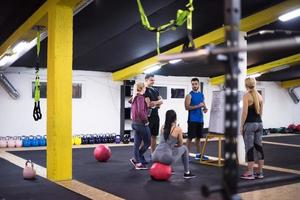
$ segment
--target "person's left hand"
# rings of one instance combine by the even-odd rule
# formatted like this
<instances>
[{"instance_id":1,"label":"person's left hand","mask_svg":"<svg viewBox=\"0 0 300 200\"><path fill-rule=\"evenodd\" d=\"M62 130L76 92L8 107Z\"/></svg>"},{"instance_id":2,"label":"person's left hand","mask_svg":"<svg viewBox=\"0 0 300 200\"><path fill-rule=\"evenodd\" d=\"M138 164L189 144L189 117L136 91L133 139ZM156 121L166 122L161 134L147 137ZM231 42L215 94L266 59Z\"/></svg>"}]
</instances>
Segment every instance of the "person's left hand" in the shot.
<instances>
[{"instance_id":1,"label":"person's left hand","mask_svg":"<svg viewBox=\"0 0 300 200\"><path fill-rule=\"evenodd\" d=\"M204 108L203 111L205 113L207 113L208 109L206 108Z\"/></svg>"},{"instance_id":2,"label":"person's left hand","mask_svg":"<svg viewBox=\"0 0 300 200\"><path fill-rule=\"evenodd\" d=\"M150 107L152 108L156 106L154 102L150 102Z\"/></svg>"}]
</instances>

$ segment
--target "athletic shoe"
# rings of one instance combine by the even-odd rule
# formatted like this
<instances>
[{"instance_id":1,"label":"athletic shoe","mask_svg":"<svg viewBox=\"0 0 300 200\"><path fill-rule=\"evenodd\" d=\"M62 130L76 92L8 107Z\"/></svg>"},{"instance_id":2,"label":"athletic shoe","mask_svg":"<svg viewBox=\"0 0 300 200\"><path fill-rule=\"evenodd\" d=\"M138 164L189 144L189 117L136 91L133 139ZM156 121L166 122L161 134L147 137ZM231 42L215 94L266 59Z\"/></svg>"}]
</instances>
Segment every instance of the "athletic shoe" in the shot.
<instances>
[{"instance_id":1,"label":"athletic shoe","mask_svg":"<svg viewBox=\"0 0 300 200\"><path fill-rule=\"evenodd\" d=\"M249 180L254 180L255 178L256 177L252 174L248 174L250 173L246 172L239 178Z\"/></svg>"},{"instance_id":2,"label":"athletic shoe","mask_svg":"<svg viewBox=\"0 0 300 200\"><path fill-rule=\"evenodd\" d=\"M147 166L141 163L137 163L135 166L135 169L138 170L144 170L148 169Z\"/></svg>"},{"instance_id":3,"label":"athletic shoe","mask_svg":"<svg viewBox=\"0 0 300 200\"><path fill-rule=\"evenodd\" d=\"M199 161L201 158L201 154L196 154L195 156L195 160ZM202 160L205 161L206 161L210 159L206 156L204 154Z\"/></svg>"},{"instance_id":4,"label":"athletic shoe","mask_svg":"<svg viewBox=\"0 0 300 200\"><path fill-rule=\"evenodd\" d=\"M264 177L263 173L255 173L255 176L254 174L255 178L259 179L263 179Z\"/></svg>"},{"instance_id":5,"label":"athletic shoe","mask_svg":"<svg viewBox=\"0 0 300 200\"><path fill-rule=\"evenodd\" d=\"M184 174L183 178L186 179L191 179L196 177L197 176L191 173L184 173Z\"/></svg>"},{"instance_id":6,"label":"athletic shoe","mask_svg":"<svg viewBox=\"0 0 300 200\"><path fill-rule=\"evenodd\" d=\"M133 166L136 167L137 162L136 162L134 158L131 158L130 161Z\"/></svg>"}]
</instances>

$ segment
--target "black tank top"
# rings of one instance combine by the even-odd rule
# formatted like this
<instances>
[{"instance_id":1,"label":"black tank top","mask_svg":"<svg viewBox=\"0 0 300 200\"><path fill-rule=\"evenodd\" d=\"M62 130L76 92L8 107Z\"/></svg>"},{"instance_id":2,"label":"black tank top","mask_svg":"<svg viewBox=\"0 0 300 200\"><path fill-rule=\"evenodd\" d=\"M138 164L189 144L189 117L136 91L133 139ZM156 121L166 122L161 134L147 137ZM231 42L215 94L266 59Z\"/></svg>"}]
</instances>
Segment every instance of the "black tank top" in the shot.
<instances>
[{"instance_id":1,"label":"black tank top","mask_svg":"<svg viewBox=\"0 0 300 200\"><path fill-rule=\"evenodd\" d=\"M254 104L253 104L249 106L248 109L248 114L245 122L262 122L261 116L258 114L256 112Z\"/></svg>"}]
</instances>

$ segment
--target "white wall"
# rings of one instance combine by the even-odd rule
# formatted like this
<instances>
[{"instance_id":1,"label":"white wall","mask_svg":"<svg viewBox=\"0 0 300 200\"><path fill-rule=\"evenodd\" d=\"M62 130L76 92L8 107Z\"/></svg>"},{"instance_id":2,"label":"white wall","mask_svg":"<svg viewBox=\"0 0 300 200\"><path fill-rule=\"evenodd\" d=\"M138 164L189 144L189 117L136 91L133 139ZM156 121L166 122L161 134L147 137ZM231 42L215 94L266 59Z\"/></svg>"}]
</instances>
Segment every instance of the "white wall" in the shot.
<instances>
[{"instance_id":1,"label":"white wall","mask_svg":"<svg viewBox=\"0 0 300 200\"><path fill-rule=\"evenodd\" d=\"M263 123L265 128L272 128L285 127L292 123L300 124L300 103L295 104L289 95L287 89L281 88L279 82L257 82L257 88L262 90L265 103L264 102ZM296 88L295 91L300 98L300 88Z\"/></svg>"},{"instance_id":2,"label":"white wall","mask_svg":"<svg viewBox=\"0 0 300 200\"><path fill-rule=\"evenodd\" d=\"M165 99L163 104L159 110L160 120L160 122L161 126L164 122L165 118L165 114L167 110L172 109L176 111L177 115L177 122L183 130L185 132L187 132L187 123L188 113L185 109L184 104L184 98L182 99L171 99L171 88L184 88L185 90L185 95L186 95L192 90L191 85L191 79L195 77L185 77L163 76L155 76L155 86L167 86L168 88L168 98L166 101ZM212 93L213 90L218 90L218 88L216 87L211 87L209 84L209 78L202 77L198 77L200 82L203 82L203 92L205 97L205 101L209 109L211 103ZM208 125L210 115L209 112L205 114L204 115L204 127L207 127ZM144 81L144 75L141 75L136 78L136 80L140 81Z\"/></svg>"},{"instance_id":3,"label":"white wall","mask_svg":"<svg viewBox=\"0 0 300 200\"><path fill-rule=\"evenodd\" d=\"M82 99L73 99L73 134L83 134L113 132L119 133L120 128L120 86L121 82L114 82L111 77L111 73L80 71L73 71L73 82L82 83ZM33 104L31 83L34 81L34 70L27 68L15 68L11 67L4 73L9 80L19 92L21 96L19 100L13 100L0 86L0 136L29 135L46 134L46 100L41 98L41 107L43 119L37 122L34 121L32 116ZM265 106L263 118L265 128L274 127L286 126L291 123L300 124L300 104L294 104L286 89L281 88L278 83L272 82L258 82L258 89L262 89L265 100ZM186 94L191 90L190 77L155 76L157 86L168 86L168 99L164 103L159 111L162 125L165 113L169 109L173 109L177 112L178 122L185 132L187 129L187 112L184 108L184 99L171 99L170 88L184 88ZM210 109L211 103L212 91L220 90L219 88L210 86L207 78L199 78L204 84L204 92L206 104ZM41 69L41 81L46 80L46 71ZM209 123L209 111L204 118L205 128ZM135 79L144 81L144 75L140 75ZM300 97L300 88L296 88L296 92Z\"/></svg>"},{"instance_id":4,"label":"white wall","mask_svg":"<svg viewBox=\"0 0 300 200\"><path fill-rule=\"evenodd\" d=\"M113 82L112 80L111 73L80 71L73 71L73 82L82 83L82 99L73 99L73 103L72 106L73 110L72 114L73 118L73 134L108 133L119 132L120 106L120 82ZM2 136L46 134L46 114L47 108L46 103L46 99L41 99L41 109L43 116L42 120L34 121L32 114L34 102L32 98L32 88L31 83L35 80L34 69L24 68L16 68L10 67L5 73L7 78L18 91L20 94L20 99L14 100L10 97L2 87L0 87L0 135ZM46 70L41 70L40 73L41 81L46 81Z\"/></svg>"}]
</instances>

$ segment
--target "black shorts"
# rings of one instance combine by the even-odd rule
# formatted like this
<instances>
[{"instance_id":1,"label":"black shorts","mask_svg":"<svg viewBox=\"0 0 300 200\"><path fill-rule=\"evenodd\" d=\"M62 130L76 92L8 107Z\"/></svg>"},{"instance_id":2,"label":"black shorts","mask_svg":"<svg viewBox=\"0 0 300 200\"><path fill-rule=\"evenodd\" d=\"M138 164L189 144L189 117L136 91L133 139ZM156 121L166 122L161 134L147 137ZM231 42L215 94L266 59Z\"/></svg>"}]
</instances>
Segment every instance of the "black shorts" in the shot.
<instances>
[{"instance_id":1,"label":"black shorts","mask_svg":"<svg viewBox=\"0 0 300 200\"><path fill-rule=\"evenodd\" d=\"M152 136L158 136L159 132L159 128L160 124L159 126L160 121L159 116L152 116L148 118L149 122L149 126L150 130Z\"/></svg>"},{"instance_id":2,"label":"black shorts","mask_svg":"<svg viewBox=\"0 0 300 200\"><path fill-rule=\"evenodd\" d=\"M198 139L203 137L203 127L204 123L198 122L188 122L188 137L189 139L198 138Z\"/></svg>"}]
</instances>

